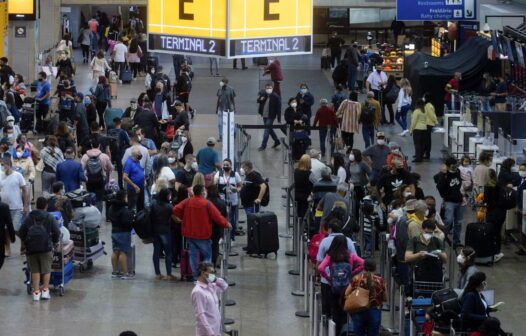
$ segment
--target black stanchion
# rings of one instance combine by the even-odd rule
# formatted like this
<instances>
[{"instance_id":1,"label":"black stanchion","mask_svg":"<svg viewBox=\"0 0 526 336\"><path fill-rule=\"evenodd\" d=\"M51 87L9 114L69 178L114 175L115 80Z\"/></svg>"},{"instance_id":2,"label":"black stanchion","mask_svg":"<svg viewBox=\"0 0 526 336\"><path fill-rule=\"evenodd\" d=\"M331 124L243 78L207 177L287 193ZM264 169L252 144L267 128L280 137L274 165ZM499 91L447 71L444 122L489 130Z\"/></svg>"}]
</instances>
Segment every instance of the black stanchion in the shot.
<instances>
[{"instance_id":1,"label":"black stanchion","mask_svg":"<svg viewBox=\"0 0 526 336\"><path fill-rule=\"evenodd\" d=\"M302 296L306 295L308 278L305 274L307 270L308 264L308 259L307 255L304 250L305 244L301 243L300 246L299 253L297 253L301 256L304 256L303 261L299 266L299 278L298 288L297 290L293 290L291 294L295 296Z\"/></svg>"}]
</instances>

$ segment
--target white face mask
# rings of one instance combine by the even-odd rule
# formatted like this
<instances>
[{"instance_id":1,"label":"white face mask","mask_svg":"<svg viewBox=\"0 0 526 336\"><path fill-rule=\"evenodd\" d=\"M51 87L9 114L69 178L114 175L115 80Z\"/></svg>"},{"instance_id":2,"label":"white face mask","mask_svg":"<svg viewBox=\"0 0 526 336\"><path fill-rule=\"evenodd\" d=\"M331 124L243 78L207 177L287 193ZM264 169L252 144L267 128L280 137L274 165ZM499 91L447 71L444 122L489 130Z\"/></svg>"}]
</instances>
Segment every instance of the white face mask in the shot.
<instances>
[{"instance_id":1,"label":"white face mask","mask_svg":"<svg viewBox=\"0 0 526 336\"><path fill-rule=\"evenodd\" d=\"M429 215L429 210L426 210L425 215L425 217L428 217Z\"/></svg>"},{"instance_id":2,"label":"white face mask","mask_svg":"<svg viewBox=\"0 0 526 336\"><path fill-rule=\"evenodd\" d=\"M175 158L171 157L169 157L168 160L169 164L172 164L176 161Z\"/></svg>"},{"instance_id":3,"label":"white face mask","mask_svg":"<svg viewBox=\"0 0 526 336\"><path fill-rule=\"evenodd\" d=\"M411 196L413 194L410 192L404 192L403 195L405 197Z\"/></svg>"},{"instance_id":4,"label":"white face mask","mask_svg":"<svg viewBox=\"0 0 526 336\"><path fill-rule=\"evenodd\" d=\"M207 279L208 283L212 283L216 281L216 275L211 273L211 274L208 275Z\"/></svg>"},{"instance_id":5,"label":"white face mask","mask_svg":"<svg viewBox=\"0 0 526 336\"><path fill-rule=\"evenodd\" d=\"M197 170L198 170L198 163L197 162L193 162L191 166L192 169Z\"/></svg>"},{"instance_id":6,"label":"white face mask","mask_svg":"<svg viewBox=\"0 0 526 336\"><path fill-rule=\"evenodd\" d=\"M300 93L304 94L308 92L309 91L305 88L301 88L300 91Z\"/></svg>"},{"instance_id":7,"label":"white face mask","mask_svg":"<svg viewBox=\"0 0 526 336\"><path fill-rule=\"evenodd\" d=\"M429 241L433 236L433 234L429 233L425 233L424 232L423 237L426 241Z\"/></svg>"},{"instance_id":8,"label":"white face mask","mask_svg":"<svg viewBox=\"0 0 526 336\"><path fill-rule=\"evenodd\" d=\"M137 108L137 103L133 103L130 105L132 110L136 110Z\"/></svg>"},{"instance_id":9,"label":"white face mask","mask_svg":"<svg viewBox=\"0 0 526 336\"><path fill-rule=\"evenodd\" d=\"M391 225L394 223L394 219L391 217L390 216L387 220L387 222L390 226Z\"/></svg>"},{"instance_id":10,"label":"white face mask","mask_svg":"<svg viewBox=\"0 0 526 336\"><path fill-rule=\"evenodd\" d=\"M403 208L400 208L393 211L396 211L397 218L399 219L403 217L404 216L404 212Z\"/></svg>"},{"instance_id":11,"label":"white face mask","mask_svg":"<svg viewBox=\"0 0 526 336\"><path fill-rule=\"evenodd\" d=\"M140 143L142 141L142 137L140 136L137 137L137 138Z\"/></svg>"},{"instance_id":12,"label":"white face mask","mask_svg":"<svg viewBox=\"0 0 526 336\"><path fill-rule=\"evenodd\" d=\"M240 168L239 172L241 176L245 176L245 172L244 168Z\"/></svg>"},{"instance_id":13,"label":"white face mask","mask_svg":"<svg viewBox=\"0 0 526 336\"><path fill-rule=\"evenodd\" d=\"M155 74L155 69L151 69L150 73L153 74Z\"/></svg>"},{"instance_id":14,"label":"white face mask","mask_svg":"<svg viewBox=\"0 0 526 336\"><path fill-rule=\"evenodd\" d=\"M22 152L16 152L16 156L19 158L23 158L22 157L24 153Z\"/></svg>"},{"instance_id":15,"label":"white face mask","mask_svg":"<svg viewBox=\"0 0 526 336\"><path fill-rule=\"evenodd\" d=\"M518 172L519 174L522 178L526 177L526 171L520 171Z\"/></svg>"},{"instance_id":16,"label":"white face mask","mask_svg":"<svg viewBox=\"0 0 526 336\"><path fill-rule=\"evenodd\" d=\"M349 159L351 162L355 161L355 156L352 154L349 155Z\"/></svg>"},{"instance_id":17,"label":"white face mask","mask_svg":"<svg viewBox=\"0 0 526 336\"><path fill-rule=\"evenodd\" d=\"M184 136L182 137L181 138L181 139L183 143L187 143L188 139L188 138Z\"/></svg>"},{"instance_id":18,"label":"white face mask","mask_svg":"<svg viewBox=\"0 0 526 336\"><path fill-rule=\"evenodd\" d=\"M457 257L457 263L461 265L463 265L465 262L466 261L464 256L461 254L460 253Z\"/></svg>"},{"instance_id":19,"label":"white face mask","mask_svg":"<svg viewBox=\"0 0 526 336\"><path fill-rule=\"evenodd\" d=\"M513 166L511 169L512 172L518 172L519 171L517 166Z\"/></svg>"},{"instance_id":20,"label":"white face mask","mask_svg":"<svg viewBox=\"0 0 526 336\"><path fill-rule=\"evenodd\" d=\"M222 81L220 81L219 84L220 87L222 87L226 84Z\"/></svg>"},{"instance_id":21,"label":"white face mask","mask_svg":"<svg viewBox=\"0 0 526 336\"><path fill-rule=\"evenodd\" d=\"M13 127L14 125L14 119L13 121L9 121L7 122L8 126L9 126Z\"/></svg>"},{"instance_id":22,"label":"white face mask","mask_svg":"<svg viewBox=\"0 0 526 336\"><path fill-rule=\"evenodd\" d=\"M273 90L271 89L266 89L265 92L270 95L271 94Z\"/></svg>"},{"instance_id":23,"label":"white face mask","mask_svg":"<svg viewBox=\"0 0 526 336\"><path fill-rule=\"evenodd\" d=\"M381 139L378 139L377 141L378 145L384 145L385 144L385 140Z\"/></svg>"},{"instance_id":24,"label":"white face mask","mask_svg":"<svg viewBox=\"0 0 526 336\"><path fill-rule=\"evenodd\" d=\"M293 108L296 108L297 107L297 103L292 103L289 105Z\"/></svg>"}]
</instances>

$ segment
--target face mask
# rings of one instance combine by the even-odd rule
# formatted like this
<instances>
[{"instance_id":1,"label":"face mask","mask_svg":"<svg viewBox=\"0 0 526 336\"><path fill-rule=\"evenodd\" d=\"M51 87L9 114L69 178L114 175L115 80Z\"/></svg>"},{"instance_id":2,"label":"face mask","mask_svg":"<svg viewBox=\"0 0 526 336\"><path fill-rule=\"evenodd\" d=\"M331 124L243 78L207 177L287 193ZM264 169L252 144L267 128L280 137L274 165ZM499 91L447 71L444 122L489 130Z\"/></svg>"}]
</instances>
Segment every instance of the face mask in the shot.
<instances>
[{"instance_id":1,"label":"face mask","mask_svg":"<svg viewBox=\"0 0 526 336\"><path fill-rule=\"evenodd\" d=\"M7 124L12 127L14 126L14 121L8 121Z\"/></svg>"},{"instance_id":2,"label":"face mask","mask_svg":"<svg viewBox=\"0 0 526 336\"><path fill-rule=\"evenodd\" d=\"M231 170L231 167L229 166L223 166L223 170L227 172Z\"/></svg>"},{"instance_id":3,"label":"face mask","mask_svg":"<svg viewBox=\"0 0 526 336\"><path fill-rule=\"evenodd\" d=\"M169 165L170 164L172 164L176 161L175 158L172 157L168 158Z\"/></svg>"},{"instance_id":4,"label":"face mask","mask_svg":"<svg viewBox=\"0 0 526 336\"><path fill-rule=\"evenodd\" d=\"M518 167L514 166L511 168L512 173L513 172L518 172Z\"/></svg>"},{"instance_id":5,"label":"face mask","mask_svg":"<svg viewBox=\"0 0 526 336\"><path fill-rule=\"evenodd\" d=\"M185 143L188 141L188 138L183 136L184 137L181 137L182 142Z\"/></svg>"},{"instance_id":6,"label":"face mask","mask_svg":"<svg viewBox=\"0 0 526 336\"><path fill-rule=\"evenodd\" d=\"M410 192L404 192L403 195L405 197L411 196L413 194Z\"/></svg>"},{"instance_id":7,"label":"face mask","mask_svg":"<svg viewBox=\"0 0 526 336\"><path fill-rule=\"evenodd\" d=\"M137 156L137 160L139 161L143 158L142 154L141 154Z\"/></svg>"},{"instance_id":8,"label":"face mask","mask_svg":"<svg viewBox=\"0 0 526 336\"><path fill-rule=\"evenodd\" d=\"M523 178L526 177L526 171L519 171L519 175Z\"/></svg>"},{"instance_id":9,"label":"face mask","mask_svg":"<svg viewBox=\"0 0 526 336\"><path fill-rule=\"evenodd\" d=\"M207 279L208 283L212 283L216 281L216 275L211 273L211 274L208 275Z\"/></svg>"},{"instance_id":10,"label":"face mask","mask_svg":"<svg viewBox=\"0 0 526 336\"><path fill-rule=\"evenodd\" d=\"M220 87L222 87L226 84L222 81L220 81L219 84Z\"/></svg>"},{"instance_id":11,"label":"face mask","mask_svg":"<svg viewBox=\"0 0 526 336\"><path fill-rule=\"evenodd\" d=\"M384 145L385 144L385 140L383 139L378 139L377 142L378 145Z\"/></svg>"},{"instance_id":12,"label":"face mask","mask_svg":"<svg viewBox=\"0 0 526 336\"><path fill-rule=\"evenodd\" d=\"M41 82L43 81L43 78L39 78L38 81Z\"/></svg>"},{"instance_id":13,"label":"face mask","mask_svg":"<svg viewBox=\"0 0 526 336\"><path fill-rule=\"evenodd\" d=\"M425 216L426 217L428 217L430 212L429 213L429 208L427 211L426 209Z\"/></svg>"},{"instance_id":14,"label":"face mask","mask_svg":"<svg viewBox=\"0 0 526 336\"><path fill-rule=\"evenodd\" d=\"M307 93L309 91L305 88L301 88L303 89L300 89L300 92L303 94Z\"/></svg>"},{"instance_id":15,"label":"face mask","mask_svg":"<svg viewBox=\"0 0 526 336\"><path fill-rule=\"evenodd\" d=\"M244 168L240 168L239 172L241 176L245 176L245 172Z\"/></svg>"},{"instance_id":16,"label":"face mask","mask_svg":"<svg viewBox=\"0 0 526 336\"><path fill-rule=\"evenodd\" d=\"M393 211L396 211L397 218L399 218L399 219L403 217L404 216L404 212L403 208L399 208L399 209Z\"/></svg>"},{"instance_id":17,"label":"face mask","mask_svg":"<svg viewBox=\"0 0 526 336\"><path fill-rule=\"evenodd\" d=\"M191 166L193 168L191 169L198 170L198 166L197 162L193 162Z\"/></svg>"},{"instance_id":18,"label":"face mask","mask_svg":"<svg viewBox=\"0 0 526 336\"><path fill-rule=\"evenodd\" d=\"M390 225L392 225L394 221L395 220L391 217L390 216L387 220L387 223Z\"/></svg>"},{"instance_id":19,"label":"face mask","mask_svg":"<svg viewBox=\"0 0 526 336\"><path fill-rule=\"evenodd\" d=\"M351 162L355 161L355 156L352 154L349 155L349 159Z\"/></svg>"},{"instance_id":20,"label":"face mask","mask_svg":"<svg viewBox=\"0 0 526 336\"><path fill-rule=\"evenodd\" d=\"M16 152L16 156L19 158L22 158L23 154L23 152Z\"/></svg>"},{"instance_id":21,"label":"face mask","mask_svg":"<svg viewBox=\"0 0 526 336\"><path fill-rule=\"evenodd\" d=\"M396 172L399 174L405 173L403 172L405 171L404 168L396 168Z\"/></svg>"},{"instance_id":22,"label":"face mask","mask_svg":"<svg viewBox=\"0 0 526 336\"><path fill-rule=\"evenodd\" d=\"M423 237L426 241L429 241L433 236L433 234L429 233L425 233L424 232Z\"/></svg>"},{"instance_id":23,"label":"face mask","mask_svg":"<svg viewBox=\"0 0 526 336\"><path fill-rule=\"evenodd\" d=\"M132 103L131 105L131 109L136 110L137 108L137 104L136 103Z\"/></svg>"},{"instance_id":24,"label":"face mask","mask_svg":"<svg viewBox=\"0 0 526 336\"><path fill-rule=\"evenodd\" d=\"M7 136L9 139L13 139L14 137L14 133L8 133Z\"/></svg>"},{"instance_id":25,"label":"face mask","mask_svg":"<svg viewBox=\"0 0 526 336\"><path fill-rule=\"evenodd\" d=\"M151 69L150 73L153 74L155 74L155 69Z\"/></svg>"},{"instance_id":26,"label":"face mask","mask_svg":"<svg viewBox=\"0 0 526 336\"><path fill-rule=\"evenodd\" d=\"M140 143L142 141L142 137L140 136L137 137L137 138Z\"/></svg>"},{"instance_id":27,"label":"face mask","mask_svg":"<svg viewBox=\"0 0 526 336\"><path fill-rule=\"evenodd\" d=\"M297 107L297 103L292 103L289 105L293 108L296 108Z\"/></svg>"},{"instance_id":28,"label":"face mask","mask_svg":"<svg viewBox=\"0 0 526 336\"><path fill-rule=\"evenodd\" d=\"M273 90L271 89L266 89L265 92L270 95L271 94Z\"/></svg>"},{"instance_id":29,"label":"face mask","mask_svg":"<svg viewBox=\"0 0 526 336\"><path fill-rule=\"evenodd\" d=\"M460 253L457 257L457 263L461 265L463 265L465 262L466 261L464 256L461 254Z\"/></svg>"}]
</instances>

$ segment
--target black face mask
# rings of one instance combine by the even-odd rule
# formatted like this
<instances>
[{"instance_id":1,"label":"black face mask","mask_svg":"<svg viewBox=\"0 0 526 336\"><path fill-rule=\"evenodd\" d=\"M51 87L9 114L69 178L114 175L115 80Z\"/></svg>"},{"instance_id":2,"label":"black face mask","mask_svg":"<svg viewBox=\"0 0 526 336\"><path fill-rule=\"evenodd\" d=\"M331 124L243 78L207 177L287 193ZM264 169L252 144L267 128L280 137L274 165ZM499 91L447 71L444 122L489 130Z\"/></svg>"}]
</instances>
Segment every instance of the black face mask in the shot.
<instances>
[{"instance_id":1,"label":"black face mask","mask_svg":"<svg viewBox=\"0 0 526 336\"><path fill-rule=\"evenodd\" d=\"M397 175L398 174L403 174L405 171L405 169L403 168L396 168Z\"/></svg>"},{"instance_id":2,"label":"black face mask","mask_svg":"<svg viewBox=\"0 0 526 336\"><path fill-rule=\"evenodd\" d=\"M139 161L143 158L142 154L141 154L137 156L137 160Z\"/></svg>"},{"instance_id":3,"label":"black face mask","mask_svg":"<svg viewBox=\"0 0 526 336\"><path fill-rule=\"evenodd\" d=\"M436 213L436 209L435 207L431 207L427 209L429 210L427 218L428 216L428 218L434 216Z\"/></svg>"},{"instance_id":4,"label":"black face mask","mask_svg":"<svg viewBox=\"0 0 526 336\"><path fill-rule=\"evenodd\" d=\"M223 169L225 172L229 172L231 169L232 168L228 166L224 166Z\"/></svg>"}]
</instances>

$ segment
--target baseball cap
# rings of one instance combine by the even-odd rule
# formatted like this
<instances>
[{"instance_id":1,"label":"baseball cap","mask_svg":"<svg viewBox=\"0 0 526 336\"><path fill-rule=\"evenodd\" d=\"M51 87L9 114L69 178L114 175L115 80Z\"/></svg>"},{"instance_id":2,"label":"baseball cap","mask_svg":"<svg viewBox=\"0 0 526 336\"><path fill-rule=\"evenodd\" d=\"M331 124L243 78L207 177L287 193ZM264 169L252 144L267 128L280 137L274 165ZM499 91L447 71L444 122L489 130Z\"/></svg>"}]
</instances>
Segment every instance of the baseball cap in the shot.
<instances>
[{"instance_id":1,"label":"baseball cap","mask_svg":"<svg viewBox=\"0 0 526 336\"><path fill-rule=\"evenodd\" d=\"M377 138L385 138L385 133L383 132L377 132Z\"/></svg>"},{"instance_id":2,"label":"baseball cap","mask_svg":"<svg viewBox=\"0 0 526 336\"><path fill-rule=\"evenodd\" d=\"M213 137L209 137L207 140L207 145L215 145L217 142L217 140Z\"/></svg>"}]
</instances>

